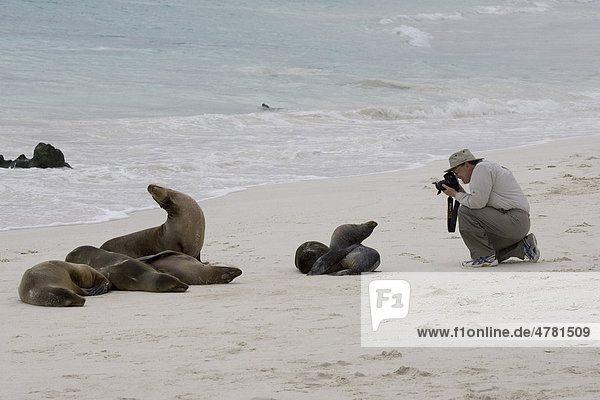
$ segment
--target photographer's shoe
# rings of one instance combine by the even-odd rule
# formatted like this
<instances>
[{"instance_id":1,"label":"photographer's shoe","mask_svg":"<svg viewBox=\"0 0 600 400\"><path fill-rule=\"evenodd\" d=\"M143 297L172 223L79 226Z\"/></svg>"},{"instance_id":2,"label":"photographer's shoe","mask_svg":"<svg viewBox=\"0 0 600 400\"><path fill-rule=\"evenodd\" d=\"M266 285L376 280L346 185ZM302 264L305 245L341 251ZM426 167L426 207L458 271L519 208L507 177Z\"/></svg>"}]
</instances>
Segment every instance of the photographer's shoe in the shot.
<instances>
[{"instance_id":1,"label":"photographer's shoe","mask_svg":"<svg viewBox=\"0 0 600 400\"><path fill-rule=\"evenodd\" d=\"M481 257L479 258L467 261L463 261L462 264L463 267L477 268L482 267L489 267L498 265L498 262L495 255L491 255L489 256Z\"/></svg>"},{"instance_id":2,"label":"photographer's shoe","mask_svg":"<svg viewBox=\"0 0 600 400\"><path fill-rule=\"evenodd\" d=\"M529 233L523 240L523 243L525 251L525 258L530 262L534 263L538 261L540 256L540 252L537 246L537 242L535 237L533 233Z\"/></svg>"}]
</instances>

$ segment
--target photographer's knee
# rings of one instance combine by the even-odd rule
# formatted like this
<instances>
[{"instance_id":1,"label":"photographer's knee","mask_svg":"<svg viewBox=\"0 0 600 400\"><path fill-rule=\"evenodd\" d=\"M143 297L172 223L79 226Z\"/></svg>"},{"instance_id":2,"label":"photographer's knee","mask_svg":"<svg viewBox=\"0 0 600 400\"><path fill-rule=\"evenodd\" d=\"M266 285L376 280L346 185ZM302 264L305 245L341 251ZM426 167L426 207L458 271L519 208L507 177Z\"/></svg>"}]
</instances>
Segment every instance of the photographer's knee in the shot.
<instances>
[{"instance_id":1,"label":"photographer's knee","mask_svg":"<svg viewBox=\"0 0 600 400\"><path fill-rule=\"evenodd\" d=\"M462 232L462 228L466 228L473 225L476 220L475 214L472 209L461 205L458 211L458 224L459 232Z\"/></svg>"}]
</instances>

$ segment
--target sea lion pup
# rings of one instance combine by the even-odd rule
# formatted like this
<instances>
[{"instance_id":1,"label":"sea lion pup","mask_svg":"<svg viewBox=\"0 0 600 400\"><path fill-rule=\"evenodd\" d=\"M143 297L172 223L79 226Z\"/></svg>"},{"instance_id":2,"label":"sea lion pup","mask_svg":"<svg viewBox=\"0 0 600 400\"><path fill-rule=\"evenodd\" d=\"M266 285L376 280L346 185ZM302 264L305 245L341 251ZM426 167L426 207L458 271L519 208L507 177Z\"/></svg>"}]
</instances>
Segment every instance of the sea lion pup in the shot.
<instances>
[{"instance_id":1,"label":"sea lion pup","mask_svg":"<svg viewBox=\"0 0 600 400\"><path fill-rule=\"evenodd\" d=\"M365 268L370 271L374 270L379 264L379 255L375 250L362 246L364 248L359 248L361 242L370 236L377 224L375 221L369 221L362 224L346 224L338 226L333 232L330 243L329 250L317 259L307 274L314 275L333 273L340 275L354 273L367 272L359 270ZM337 265L341 265L341 261L350 253L358 249L356 255L348 261L352 260L351 266L360 269L342 272ZM367 256L366 263L360 262L363 255ZM376 265L370 264L371 259Z\"/></svg>"},{"instance_id":2,"label":"sea lion pup","mask_svg":"<svg viewBox=\"0 0 600 400\"><path fill-rule=\"evenodd\" d=\"M204 242L205 230L205 219L202 210L196 201L189 196L185 194L153 184L150 184L147 189L154 199L168 214L166 222L159 226L139 231L111 239L104 243L100 248L109 251L124 254L134 258L156 254L166 250L171 250L187 254L200 260L200 253Z\"/></svg>"},{"instance_id":3,"label":"sea lion pup","mask_svg":"<svg viewBox=\"0 0 600 400\"><path fill-rule=\"evenodd\" d=\"M66 261L84 263L89 265L104 275L111 282L111 288L121 290L159 292L183 292L188 289L188 285L171 275L157 271L149 265L123 254L108 251L91 246L80 246L69 253L66 257Z\"/></svg>"},{"instance_id":4,"label":"sea lion pup","mask_svg":"<svg viewBox=\"0 0 600 400\"><path fill-rule=\"evenodd\" d=\"M342 269L338 271L330 272L328 273L332 275L356 275L365 272L373 272L380 264L380 255L375 249L359 244L344 257L340 262Z\"/></svg>"},{"instance_id":5,"label":"sea lion pup","mask_svg":"<svg viewBox=\"0 0 600 400\"><path fill-rule=\"evenodd\" d=\"M157 254L138 258L138 260L149 264L155 269L161 272L167 273L176 277L186 284L191 285L226 284L242 274L240 269L233 267L222 266L203 263L188 255L181 253L168 250Z\"/></svg>"},{"instance_id":6,"label":"sea lion pup","mask_svg":"<svg viewBox=\"0 0 600 400\"><path fill-rule=\"evenodd\" d=\"M307 241L299 246L296 251L295 256L295 265L302 273L307 274L310 270L316 261L318 259L323 255L329 251L329 247L321 242L315 241ZM339 270L340 265L338 265L336 270Z\"/></svg>"},{"instance_id":7,"label":"sea lion pup","mask_svg":"<svg viewBox=\"0 0 600 400\"><path fill-rule=\"evenodd\" d=\"M351 251L340 261L329 266L325 274L341 276L342 275L355 275L364 272L370 272L375 270L380 264L380 255L376 250L362 245L353 245ZM295 265L301 272L307 274L317 260L323 255L329 251L329 247L320 242L312 241L308 241L299 246L296 252L295 259Z\"/></svg>"},{"instance_id":8,"label":"sea lion pup","mask_svg":"<svg viewBox=\"0 0 600 400\"><path fill-rule=\"evenodd\" d=\"M76 306L83 306L85 302L84 296L100 295L108 292L110 283L106 277L94 269L87 265L71 263L57 260L41 262L25 272L18 288L19 297L23 302L34 305L59 307Z\"/></svg>"}]
</instances>

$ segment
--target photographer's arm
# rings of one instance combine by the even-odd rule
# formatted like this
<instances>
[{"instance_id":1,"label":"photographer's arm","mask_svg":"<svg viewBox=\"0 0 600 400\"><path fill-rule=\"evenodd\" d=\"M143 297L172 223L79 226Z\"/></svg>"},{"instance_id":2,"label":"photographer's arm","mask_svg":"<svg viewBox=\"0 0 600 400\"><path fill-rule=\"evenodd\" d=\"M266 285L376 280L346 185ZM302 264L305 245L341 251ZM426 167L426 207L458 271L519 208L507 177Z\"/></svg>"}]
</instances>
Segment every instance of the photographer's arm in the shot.
<instances>
[{"instance_id":1,"label":"photographer's arm","mask_svg":"<svg viewBox=\"0 0 600 400\"><path fill-rule=\"evenodd\" d=\"M470 188L471 193L459 193L458 195L454 192L454 197L463 205L473 209L479 209L483 208L487 205L493 184L493 180L491 172L485 165L479 165L474 170L472 176L471 174Z\"/></svg>"}]
</instances>

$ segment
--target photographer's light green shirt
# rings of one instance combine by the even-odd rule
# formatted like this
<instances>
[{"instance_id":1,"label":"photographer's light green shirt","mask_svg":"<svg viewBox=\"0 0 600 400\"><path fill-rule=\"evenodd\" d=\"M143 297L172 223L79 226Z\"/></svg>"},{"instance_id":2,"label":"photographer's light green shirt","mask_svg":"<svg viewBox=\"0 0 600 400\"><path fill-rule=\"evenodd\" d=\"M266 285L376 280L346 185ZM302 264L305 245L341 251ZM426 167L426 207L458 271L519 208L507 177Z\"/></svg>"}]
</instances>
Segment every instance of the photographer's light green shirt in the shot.
<instances>
[{"instance_id":1,"label":"photographer's light green shirt","mask_svg":"<svg viewBox=\"0 0 600 400\"><path fill-rule=\"evenodd\" d=\"M487 206L492 207L497 209L508 210L515 208L523 210L529 213L530 209L529 203L516 180L510 170L496 163L485 161L481 161L474 167L469 185L471 194L467 193L461 187L461 191L456 194L455 198L463 205L472 209L479 209Z\"/></svg>"}]
</instances>

